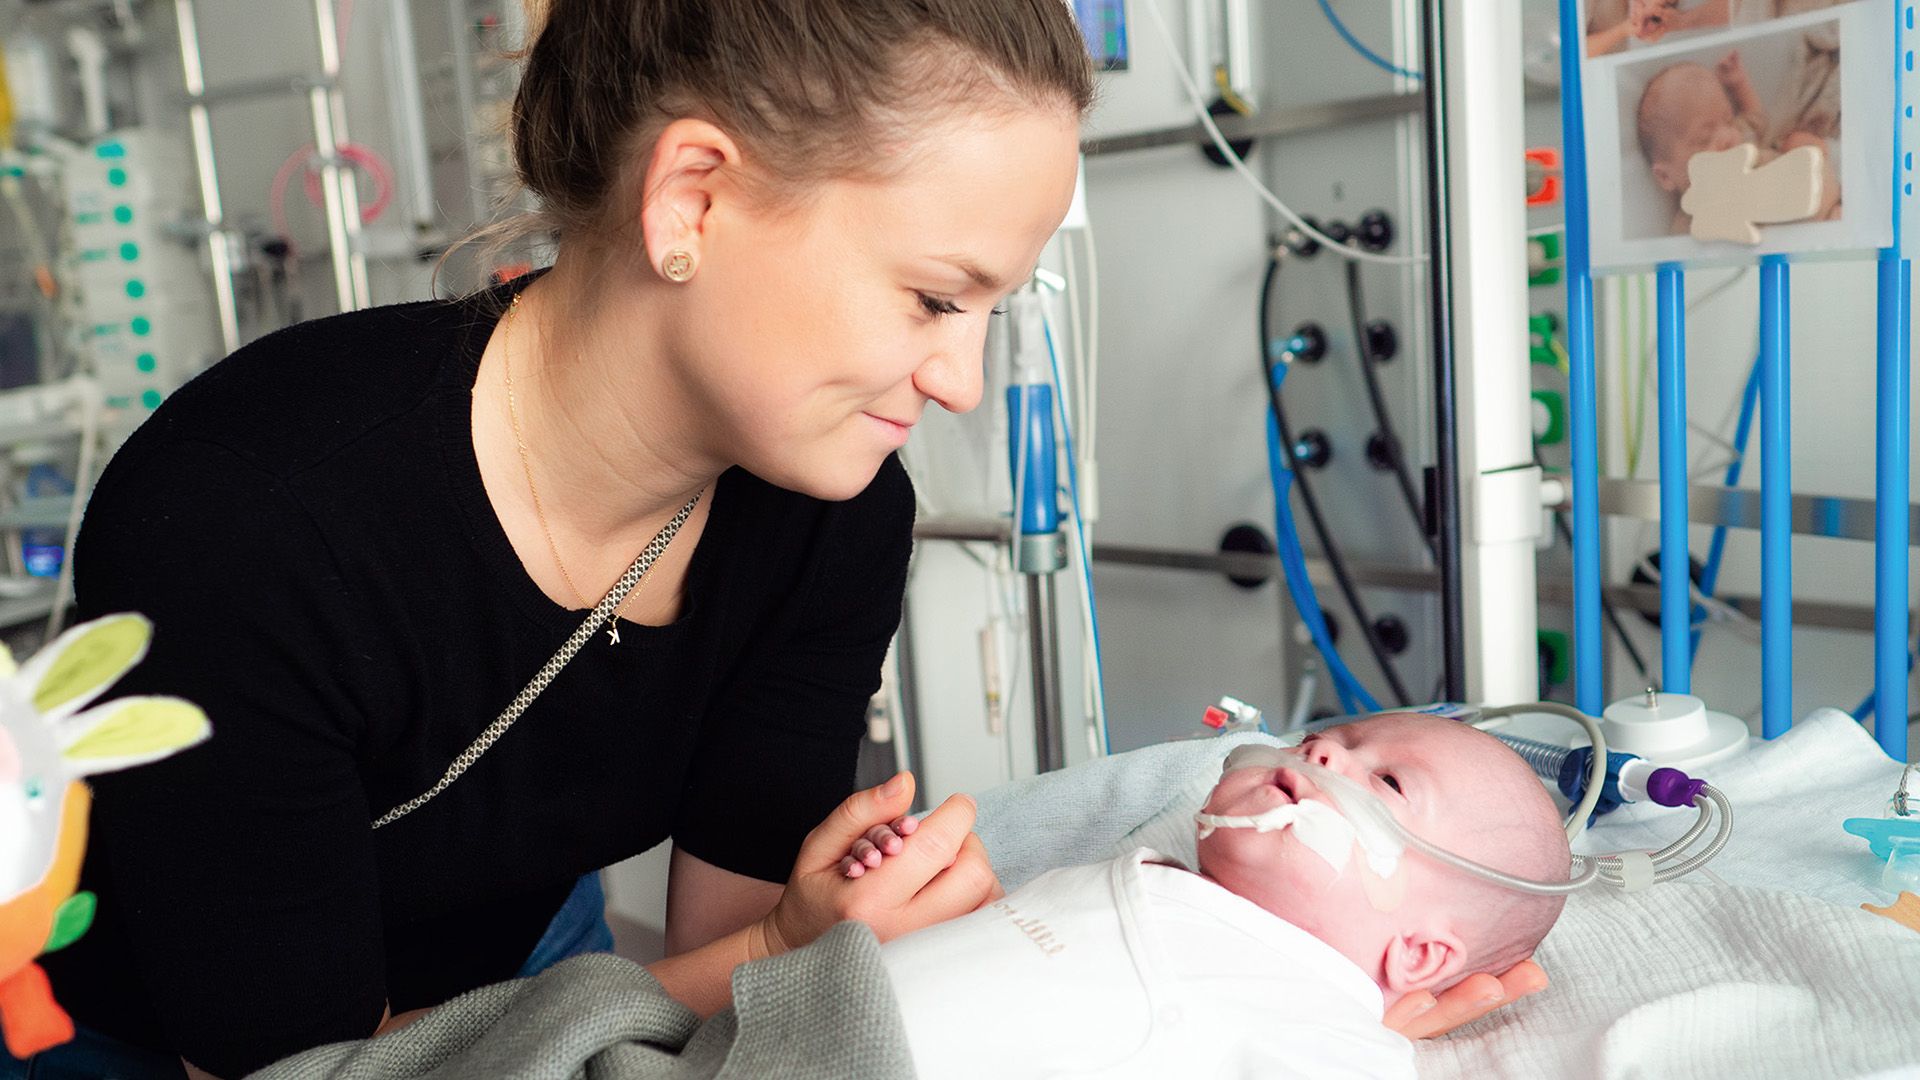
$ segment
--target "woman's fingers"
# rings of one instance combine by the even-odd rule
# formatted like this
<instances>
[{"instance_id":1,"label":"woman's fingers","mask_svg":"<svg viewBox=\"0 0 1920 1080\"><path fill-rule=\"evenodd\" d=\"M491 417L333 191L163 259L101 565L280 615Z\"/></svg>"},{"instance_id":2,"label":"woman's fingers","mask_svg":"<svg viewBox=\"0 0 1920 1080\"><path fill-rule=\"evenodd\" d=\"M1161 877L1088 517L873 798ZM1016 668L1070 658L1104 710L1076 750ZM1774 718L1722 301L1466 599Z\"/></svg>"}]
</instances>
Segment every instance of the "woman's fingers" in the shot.
<instances>
[{"instance_id":1,"label":"woman's fingers","mask_svg":"<svg viewBox=\"0 0 1920 1080\"><path fill-rule=\"evenodd\" d=\"M952 863L937 874L919 892L911 905L910 920L914 925L905 927L901 932L951 919L975 911L998 895L999 884L988 860L984 846L977 836L968 833Z\"/></svg>"},{"instance_id":2,"label":"woman's fingers","mask_svg":"<svg viewBox=\"0 0 1920 1080\"><path fill-rule=\"evenodd\" d=\"M1403 995L1384 1015L1382 1022L1385 1026L1411 1039L1425 1037L1415 1026L1416 1022L1435 1007L1436 1002L1431 992L1417 991Z\"/></svg>"},{"instance_id":3,"label":"woman's fingers","mask_svg":"<svg viewBox=\"0 0 1920 1080\"><path fill-rule=\"evenodd\" d=\"M1445 1033L1471 1022L1508 1003L1544 989L1547 984L1546 973L1530 959L1520 962L1498 977L1484 973L1477 973L1439 994L1431 1006L1421 1010L1422 1002L1416 999L1427 995L1409 995L1389 1011L1386 1024L1409 1038L1425 1038Z\"/></svg>"},{"instance_id":4,"label":"woman's fingers","mask_svg":"<svg viewBox=\"0 0 1920 1080\"><path fill-rule=\"evenodd\" d=\"M832 870L851 849L872 827L898 819L911 806L915 784L911 773L901 772L882 785L856 792L843 801L803 842L796 863L796 871Z\"/></svg>"},{"instance_id":5,"label":"woman's fingers","mask_svg":"<svg viewBox=\"0 0 1920 1080\"><path fill-rule=\"evenodd\" d=\"M1530 958L1521 961L1498 977L1508 1000L1515 1000L1545 990L1549 982L1546 972Z\"/></svg>"}]
</instances>

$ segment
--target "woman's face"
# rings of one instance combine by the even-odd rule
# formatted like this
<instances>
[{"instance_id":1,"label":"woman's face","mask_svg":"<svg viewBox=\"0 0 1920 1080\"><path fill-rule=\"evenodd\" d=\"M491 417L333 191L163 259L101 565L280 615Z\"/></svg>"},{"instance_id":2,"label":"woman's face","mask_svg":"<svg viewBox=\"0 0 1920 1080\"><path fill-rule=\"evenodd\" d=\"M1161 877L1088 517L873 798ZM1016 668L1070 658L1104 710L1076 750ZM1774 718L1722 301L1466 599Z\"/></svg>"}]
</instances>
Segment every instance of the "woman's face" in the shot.
<instances>
[{"instance_id":1,"label":"woman's face","mask_svg":"<svg viewBox=\"0 0 1920 1080\"><path fill-rule=\"evenodd\" d=\"M982 398L984 344L992 310L1026 279L1070 205L1077 171L1078 125L1071 113L1036 111L938 122L910 149L907 164L885 181L830 180L795 205L768 207L719 194L708 204L699 226L699 272L683 289L673 333L681 378L713 420L708 449L780 486L825 499L848 499L864 490L887 455L900 448L930 402L955 413L973 409Z\"/></svg>"}]
</instances>

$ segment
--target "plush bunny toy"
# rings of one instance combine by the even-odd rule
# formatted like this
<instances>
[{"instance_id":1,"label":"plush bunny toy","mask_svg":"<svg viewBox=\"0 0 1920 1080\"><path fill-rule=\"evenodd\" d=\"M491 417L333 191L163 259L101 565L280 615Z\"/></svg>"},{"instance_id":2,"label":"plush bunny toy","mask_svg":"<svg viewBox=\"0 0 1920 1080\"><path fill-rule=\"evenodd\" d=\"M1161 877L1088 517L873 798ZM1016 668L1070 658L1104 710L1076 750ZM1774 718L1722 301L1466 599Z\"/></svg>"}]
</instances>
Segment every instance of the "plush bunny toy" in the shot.
<instances>
[{"instance_id":1,"label":"plush bunny toy","mask_svg":"<svg viewBox=\"0 0 1920 1080\"><path fill-rule=\"evenodd\" d=\"M202 710L183 700L159 697L132 697L80 712L145 656L152 625L140 615L112 615L70 629L22 666L0 645L0 1025L8 1050L20 1060L73 1038L72 1020L52 999L49 981L34 959L73 943L90 924L95 906L92 893L76 893L91 798L80 777L150 762L205 740L212 731Z\"/></svg>"}]
</instances>

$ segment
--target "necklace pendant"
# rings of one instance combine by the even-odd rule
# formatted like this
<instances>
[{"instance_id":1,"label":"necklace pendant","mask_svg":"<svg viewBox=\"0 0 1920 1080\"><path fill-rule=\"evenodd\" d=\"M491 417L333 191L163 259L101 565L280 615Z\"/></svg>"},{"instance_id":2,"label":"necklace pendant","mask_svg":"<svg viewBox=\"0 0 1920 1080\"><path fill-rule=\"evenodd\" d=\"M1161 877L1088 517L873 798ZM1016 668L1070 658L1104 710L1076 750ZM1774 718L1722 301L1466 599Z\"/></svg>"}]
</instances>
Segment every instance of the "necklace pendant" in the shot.
<instances>
[{"instance_id":1,"label":"necklace pendant","mask_svg":"<svg viewBox=\"0 0 1920 1080\"><path fill-rule=\"evenodd\" d=\"M610 645L618 645L621 641L616 618L616 622L610 624L608 628Z\"/></svg>"}]
</instances>

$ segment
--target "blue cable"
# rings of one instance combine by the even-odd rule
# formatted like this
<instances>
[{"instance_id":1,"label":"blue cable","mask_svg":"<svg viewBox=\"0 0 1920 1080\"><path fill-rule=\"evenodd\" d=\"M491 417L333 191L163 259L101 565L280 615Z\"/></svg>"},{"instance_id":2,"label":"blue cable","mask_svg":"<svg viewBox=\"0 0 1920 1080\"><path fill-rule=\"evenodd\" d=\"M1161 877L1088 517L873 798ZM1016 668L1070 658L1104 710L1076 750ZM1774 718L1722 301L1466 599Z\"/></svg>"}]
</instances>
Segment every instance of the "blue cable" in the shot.
<instances>
[{"instance_id":1,"label":"blue cable","mask_svg":"<svg viewBox=\"0 0 1920 1080\"><path fill-rule=\"evenodd\" d=\"M1074 520L1079 524L1073 534L1080 558L1082 582L1087 598L1095 667L1094 675L1102 702L1101 730L1104 753L1111 755L1110 728L1106 721L1104 702L1104 671L1100 633L1089 556L1085 543L1085 527L1077 480L1077 453L1070 421L1065 410L1062 374L1049 320L1042 320L1042 326L1055 386L1054 400L1061 423L1068 467L1069 493Z\"/></svg>"},{"instance_id":2,"label":"blue cable","mask_svg":"<svg viewBox=\"0 0 1920 1080\"><path fill-rule=\"evenodd\" d=\"M1329 0L1319 0L1319 6L1331 26L1348 45L1365 59L1390 73L1417 80L1422 78L1420 73L1398 66L1375 52L1355 37L1331 7Z\"/></svg>"},{"instance_id":3,"label":"blue cable","mask_svg":"<svg viewBox=\"0 0 1920 1080\"><path fill-rule=\"evenodd\" d=\"M1327 668L1342 706L1348 713L1377 712L1380 706L1348 668L1333 642L1307 571L1304 553L1290 505L1290 490L1294 474L1285 464L1281 449L1277 418L1269 406L1266 425L1268 461L1275 501L1276 539L1277 553L1288 589L1296 608ZM1290 365L1281 364L1273 368L1273 379L1277 390Z\"/></svg>"}]
</instances>

